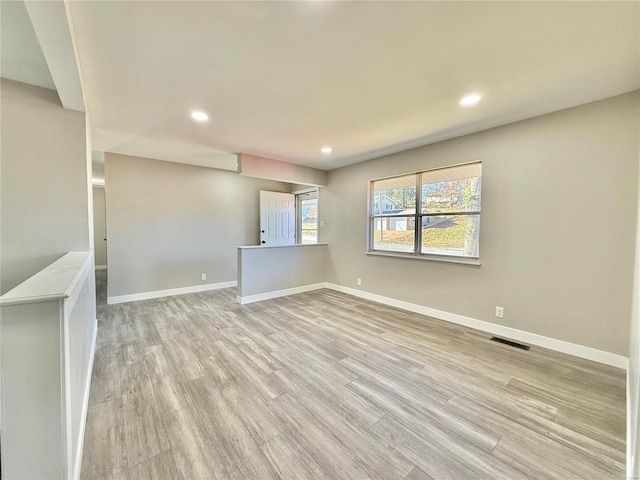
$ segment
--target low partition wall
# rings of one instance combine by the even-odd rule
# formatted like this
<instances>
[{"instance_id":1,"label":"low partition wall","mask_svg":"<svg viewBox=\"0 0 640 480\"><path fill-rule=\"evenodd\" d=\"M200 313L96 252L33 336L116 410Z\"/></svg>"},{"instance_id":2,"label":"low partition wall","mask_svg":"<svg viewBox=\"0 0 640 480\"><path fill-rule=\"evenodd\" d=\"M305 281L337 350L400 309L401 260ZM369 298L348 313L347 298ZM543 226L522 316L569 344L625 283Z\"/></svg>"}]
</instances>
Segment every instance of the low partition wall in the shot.
<instances>
[{"instance_id":1,"label":"low partition wall","mask_svg":"<svg viewBox=\"0 0 640 480\"><path fill-rule=\"evenodd\" d=\"M0 298L1 317L0 324L0 372L2 385L1 396L2 407L1 450L2 476L11 479L79 479L82 450L97 329L93 252L70 252Z\"/></svg>"},{"instance_id":2,"label":"low partition wall","mask_svg":"<svg viewBox=\"0 0 640 480\"><path fill-rule=\"evenodd\" d=\"M244 304L317 289L325 288L325 269L327 250L327 244L298 244L293 245L266 247L268 246L244 246L238 247L238 275L237 300L239 304Z\"/></svg>"}]
</instances>

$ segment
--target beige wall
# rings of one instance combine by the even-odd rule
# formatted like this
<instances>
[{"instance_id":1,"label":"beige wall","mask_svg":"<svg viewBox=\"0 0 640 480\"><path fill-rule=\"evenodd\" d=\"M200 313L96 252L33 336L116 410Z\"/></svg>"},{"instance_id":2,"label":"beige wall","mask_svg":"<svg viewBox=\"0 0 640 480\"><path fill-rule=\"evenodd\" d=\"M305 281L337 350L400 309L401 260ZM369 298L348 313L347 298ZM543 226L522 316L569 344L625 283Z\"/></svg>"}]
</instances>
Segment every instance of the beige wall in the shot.
<instances>
[{"instance_id":1,"label":"beige wall","mask_svg":"<svg viewBox=\"0 0 640 480\"><path fill-rule=\"evenodd\" d=\"M2 118L1 139L1 264L0 291L5 293L69 251L91 251L89 225L90 219L87 181L89 170L86 149L85 114L63 109L55 91L32 86L9 80L1 79L1 114Z\"/></svg>"},{"instance_id":2,"label":"beige wall","mask_svg":"<svg viewBox=\"0 0 640 480\"><path fill-rule=\"evenodd\" d=\"M627 407L628 411L627 420L627 477L632 478L640 478L640 195L638 201L638 215L636 224L635 270L633 292L633 306L632 310L629 349L629 364L627 392Z\"/></svg>"},{"instance_id":3,"label":"beige wall","mask_svg":"<svg viewBox=\"0 0 640 480\"><path fill-rule=\"evenodd\" d=\"M150 159L106 153L105 166L109 272L108 293L110 297L237 280L236 248L241 245L257 245L259 236L259 190L290 192L289 184L243 177L231 172ZM201 273L207 273L207 281L201 281Z\"/></svg>"},{"instance_id":4,"label":"beige wall","mask_svg":"<svg viewBox=\"0 0 640 480\"><path fill-rule=\"evenodd\" d=\"M328 281L409 302L627 356L632 285L638 167L639 92L628 94L335 170L329 173L329 185L322 193L320 242L329 243ZM483 165L480 267L365 255L367 198L367 184L370 179L482 159ZM495 305L506 307L504 320L494 317ZM356 277L362 278L362 287L356 286Z\"/></svg>"},{"instance_id":5,"label":"beige wall","mask_svg":"<svg viewBox=\"0 0 640 480\"><path fill-rule=\"evenodd\" d=\"M106 238L106 220L105 189L100 187L93 187L93 199L94 241L95 265L99 265L102 266L107 265L107 250L105 238Z\"/></svg>"}]
</instances>

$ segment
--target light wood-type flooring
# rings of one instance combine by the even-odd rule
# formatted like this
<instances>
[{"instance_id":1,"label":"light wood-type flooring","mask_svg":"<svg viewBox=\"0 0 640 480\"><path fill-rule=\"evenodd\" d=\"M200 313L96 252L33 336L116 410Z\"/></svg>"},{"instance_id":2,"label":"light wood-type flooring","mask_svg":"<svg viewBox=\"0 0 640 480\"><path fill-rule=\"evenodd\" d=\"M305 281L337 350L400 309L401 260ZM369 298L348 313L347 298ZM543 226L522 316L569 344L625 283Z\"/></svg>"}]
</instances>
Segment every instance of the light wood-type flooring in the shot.
<instances>
[{"instance_id":1,"label":"light wood-type flooring","mask_svg":"<svg viewBox=\"0 0 640 480\"><path fill-rule=\"evenodd\" d=\"M322 290L242 306L234 302L235 288L111 306L105 306L105 272L98 272L99 328L82 464L82 479L339 479L387 479L391 480L466 479L624 479L625 447L625 376L624 371L534 347L529 352L489 341L487 334L328 290Z\"/></svg>"}]
</instances>

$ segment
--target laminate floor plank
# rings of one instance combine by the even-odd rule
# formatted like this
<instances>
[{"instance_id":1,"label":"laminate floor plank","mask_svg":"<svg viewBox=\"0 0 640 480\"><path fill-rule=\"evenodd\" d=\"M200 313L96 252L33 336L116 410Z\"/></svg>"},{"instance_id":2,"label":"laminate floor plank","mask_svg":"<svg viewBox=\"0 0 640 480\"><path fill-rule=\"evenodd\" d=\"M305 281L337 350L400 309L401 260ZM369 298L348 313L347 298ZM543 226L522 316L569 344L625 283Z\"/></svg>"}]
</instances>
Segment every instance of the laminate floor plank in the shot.
<instances>
[{"instance_id":1,"label":"laminate floor plank","mask_svg":"<svg viewBox=\"0 0 640 480\"><path fill-rule=\"evenodd\" d=\"M551 391L548 387L541 383L522 380L517 378L512 378L505 388L509 390L531 398L535 398L543 402L557 406L559 409L563 407L575 408L590 415L597 416L605 412L609 412L613 409L623 410L620 405L621 401L615 401L605 390L599 395L594 395L591 391L589 396L583 397L579 396L580 389L572 388L572 385L565 385L564 389ZM620 427L625 428L623 423Z\"/></svg>"},{"instance_id":2,"label":"laminate floor plank","mask_svg":"<svg viewBox=\"0 0 640 480\"><path fill-rule=\"evenodd\" d=\"M528 470L535 473L542 468L548 468L555 471L556 478L596 478L604 480L624 478L624 468L613 468L588 457L545 437L529 434L526 436L502 437L500 441L494 450L494 455L502 458L509 457L515 460L517 465L528 464ZM566 468L567 464L571 464L571 469Z\"/></svg>"},{"instance_id":3,"label":"laminate floor plank","mask_svg":"<svg viewBox=\"0 0 640 480\"><path fill-rule=\"evenodd\" d=\"M276 470L277 473L282 480L330 480L332 476L320 467L312 455L287 432L283 433L263 444L261 448L265 455Z\"/></svg>"},{"instance_id":4,"label":"laminate floor plank","mask_svg":"<svg viewBox=\"0 0 640 480\"><path fill-rule=\"evenodd\" d=\"M110 345L100 345L96 349L93 367L90 394L90 406L120 398L122 394L121 383L121 375L117 348Z\"/></svg>"},{"instance_id":5,"label":"laminate floor plank","mask_svg":"<svg viewBox=\"0 0 640 480\"><path fill-rule=\"evenodd\" d=\"M491 405L487 402L469 399L459 396L455 396L446 403L448 408L455 417L463 418L485 432L491 432L497 437L519 438L524 437L538 438L538 436L553 440L559 447L567 447L592 459L599 464L608 465L614 469L618 469L625 463L625 454L604 443L580 433L539 415L523 413L521 410L504 405Z\"/></svg>"},{"instance_id":6,"label":"laminate floor plank","mask_svg":"<svg viewBox=\"0 0 640 480\"><path fill-rule=\"evenodd\" d=\"M374 383L382 384L388 389L392 389L396 391L405 398L414 398L418 401L425 396L444 404L454 394L443 389L440 385L430 384L416 376L412 378L403 377L396 371L385 368L388 367L379 361L376 365L372 365L353 358L348 358L341 361L341 364L349 369L358 377L366 379Z\"/></svg>"},{"instance_id":7,"label":"laminate floor plank","mask_svg":"<svg viewBox=\"0 0 640 480\"><path fill-rule=\"evenodd\" d=\"M256 443L260 445L265 443L285 431L285 426L269 409L262 399L254 395L244 395L236 389L230 388L226 388L221 391L225 399L231 406L235 413L253 437Z\"/></svg>"},{"instance_id":8,"label":"laminate floor plank","mask_svg":"<svg viewBox=\"0 0 640 480\"><path fill-rule=\"evenodd\" d=\"M141 480L178 478L178 471L171 450L166 450L153 457L123 471L122 477L127 480Z\"/></svg>"},{"instance_id":9,"label":"laminate floor plank","mask_svg":"<svg viewBox=\"0 0 640 480\"><path fill-rule=\"evenodd\" d=\"M414 464L375 435L373 435L355 419L330 400L324 399L312 394L299 392L292 394L296 400L346 445L359 458L365 463L383 479L402 479L413 469Z\"/></svg>"},{"instance_id":10,"label":"laminate floor plank","mask_svg":"<svg viewBox=\"0 0 640 480\"><path fill-rule=\"evenodd\" d=\"M405 480L434 480L433 477L432 477L428 475L422 470L418 467L415 467L405 478Z\"/></svg>"},{"instance_id":11,"label":"laminate floor plank","mask_svg":"<svg viewBox=\"0 0 640 480\"><path fill-rule=\"evenodd\" d=\"M207 376L187 382L186 386L194 404L191 410L199 421L199 427L206 436L213 439L225 465L225 470L235 477L240 478L260 478L266 480L278 478L275 471L260 449L251 432L222 392ZM277 430L274 435L279 434L281 430Z\"/></svg>"},{"instance_id":12,"label":"laminate floor plank","mask_svg":"<svg viewBox=\"0 0 640 480\"><path fill-rule=\"evenodd\" d=\"M222 329L218 338L223 338L227 340L231 343L242 353L258 367L267 374L271 373L282 368L282 364L271 355L271 350L266 349L254 341L236 328Z\"/></svg>"},{"instance_id":13,"label":"laminate floor plank","mask_svg":"<svg viewBox=\"0 0 640 480\"><path fill-rule=\"evenodd\" d=\"M164 419L170 442L176 468L178 472L178 478L185 479L204 480L238 478L238 475L233 475L227 471L221 455L221 447L215 442L215 437L208 435L206 430L202 426L202 420L194 414L194 409L185 408ZM90 475L84 478L91 479Z\"/></svg>"},{"instance_id":14,"label":"laminate floor plank","mask_svg":"<svg viewBox=\"0 0 640 480\"><path fill-rule=\"evenodd\" d=\"M499 436L480 428L462 417L454 415L444 406L440 405L436 402L425 400L419 404L408 405L401 398L365 380L356 380L347 386L356 393L374 404L388 415L393 418L413 432L426 438L437 436L456 438L472 444L490 453L499 441Z\"/></svg>"},{"instance_id":15,"label":"laminate floor plank","mask_svg":"<svg viewBox=\"0 0 640 480\"><path fill-rule=\"evenodd\" d=\"M98 331L81 470L82 480L200 479L293 480L338 479L360 480L559 479L606 480L625 476L625 371L535 347L526 352L490 341L488 334L326 289L245 305L235 303L235 288L106 306L106 271L99 271L96 278Z\"/></svg>"},{"instance_id":16,"label":"laminate floor plank","mask_svg":"<svg viewBox=\"0 0 640 480\"><path fill-rule=\"evenodd\" d=\"M115 478L114 474L126 465L125 457L126 449L124 434L124 423L122 415L122 397L108 401L97 403L89 407L87 414L87 424L84 441L82 467L82 478L99 480Z\"/></svg>"},{"instance_id":17,"label":"laminate floor plank","mask_svg":"<svg viewBox=\"0 0 640 480\"><path fill-rule=\"evenodd\" d=\"M386 416L369 428L432 477L439 479L456 479L519 480L531 478L498 458L465 442L453 442L445 436L438 435L427 439L416 434L389 416Z\"/></svg>"},{"instance_id":18,"label":"laminate floor plank","mask_svg":"<svg viewBox=\"0 0 640 480\"><path fill-rule=\"evenodd\" d=\"M367 463L360 458L317 418L303 406L290 394L285 394L269 402L270 408L282 421L286 423L293 438L307 450L321 467L331 473L332 478L347 479L358 479L363 478L382 479Z\"/></svg>"},{"instance_id":19,"label":"laminate floor plank","mask_svg":"<svg viewBox=\"0 0 640 480\"><path fill-rule=\"evenodd\" d=\"M384 412L372 403L356 394L348 388L351 382L347 386L325 382L315 376L309 375L304 378L287 370L281 370L276 373L284 376L288 385L289 392L294 394L302 392L302 393L315 396L333 404L337 407L341 409L362 425L367 427L374 423L384 416Z\"/></svg>"},{"instance_id":20,"label":"laminate floor plank","mask_svg":"<svg viewBox=\"0 0 640 480\"><path fill-rule=\"evenodd\" d=\"M565 426L608 445L624 453L626 446L625 439L626 429L623 415L607 415L606 412L599 416L595 416L583 411L578 408L573 408L568 406L564 406L559 408L554 421L560 425Z\"/></svg>"},{"instance_id":21,"label":"laminate floor plank","mask_svg":"<svg viewBox=\"0 0 640 480\"><path fill-rule=\"evenodd\" d=\"M280 360L283 365L293 372L298 374L303 377L309 376L323 379L324 381L336 384L345 385L358 377L354 373L340 363L335 361L330 361L313 351L304 348L300 348L294 347L277 351L272 354Z\"/></svg>"}]
</instances>

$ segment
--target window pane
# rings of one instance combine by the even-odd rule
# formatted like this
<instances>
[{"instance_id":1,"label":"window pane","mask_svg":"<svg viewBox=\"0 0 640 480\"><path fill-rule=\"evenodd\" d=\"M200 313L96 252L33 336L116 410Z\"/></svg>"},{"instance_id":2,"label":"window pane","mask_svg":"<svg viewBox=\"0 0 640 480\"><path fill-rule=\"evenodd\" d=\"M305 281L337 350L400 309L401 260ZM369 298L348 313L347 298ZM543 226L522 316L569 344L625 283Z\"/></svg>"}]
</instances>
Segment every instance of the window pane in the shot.
<instances>
[{"instance_id":1,"label":"window pane","mask_svg":"<svg viewBox=\"0 0 640 480\"><path fill-rule=\"evenodd\" d=\"M471 164L424 172L422 176L421 200L422 204L422 213L481 211L481 178L482 168L481 163Z\"/></svg>"},{"instance_id":2,"label":"window pane","mask_svg":"<svg viewBox=\"0 0 640 480\"><path fill-rule=\"evenodd\" d=\"M479 240L480 218L479 214L473 215L458 215L426 216L422 217L422 248L421 253L426 254L435 254L456 256L475 257L479 257Z\"/></svg>"},{"instance_id":3,"label":"window pane","mask_svg":"<svg viewBox=\"0 0 640 480\"><path fill-rule=\"evenodd\" d=\"M302 239L301 243L306 244L313 244L317 243L317 230L315 229L302 229L301 234L302 232Z\"/></svg>"},{"instance_id":4,"label":"window pane","mask_svg":"<svg viewBox=\"0 0 640 480\"><path fill-rule=\"evenodd\" d=\"M318 222L317 213L318 211L317 206L318 198L311 198L309 199L302 199L300 203L301 213L301 243L306 244L317 243L317 220Z\"/></svg>"},{"instance_id":5,"label":"window pane","mask_svg":"<svg viewBox=\"0 0 640 480\"><path fill-rule=\"evenodd\" d=\"M393 214L414 214L416 203L416 175L411 175L392 178L373 182L373 198L372 215Z\"/></svg>"},{"instance_id":6,"label":"window pane","mask_svg":"<svg viewBox=\"0 0 640 480\"><path fill-rule=\"evenodd\" d=\"M373 246L374 250L392 251L413 253L415 251L414 242L415 238L414 234L415 228L415 217L394 217L390 218L373 218L373 235L374 239Z\"/></svg>"}]
</instances>

